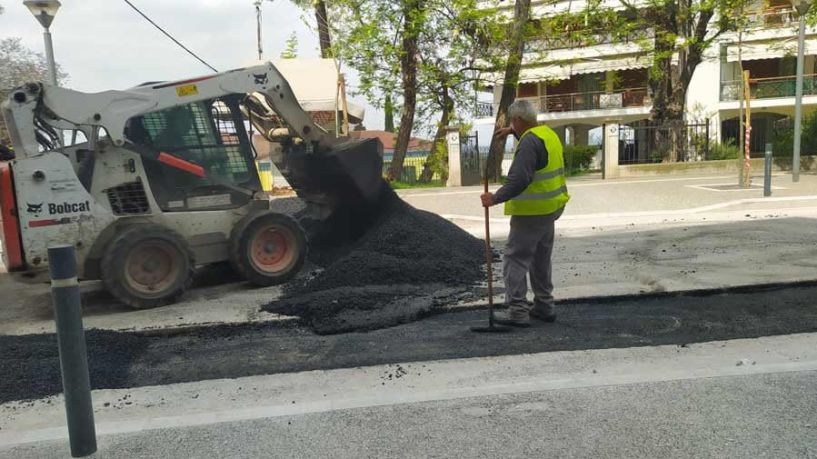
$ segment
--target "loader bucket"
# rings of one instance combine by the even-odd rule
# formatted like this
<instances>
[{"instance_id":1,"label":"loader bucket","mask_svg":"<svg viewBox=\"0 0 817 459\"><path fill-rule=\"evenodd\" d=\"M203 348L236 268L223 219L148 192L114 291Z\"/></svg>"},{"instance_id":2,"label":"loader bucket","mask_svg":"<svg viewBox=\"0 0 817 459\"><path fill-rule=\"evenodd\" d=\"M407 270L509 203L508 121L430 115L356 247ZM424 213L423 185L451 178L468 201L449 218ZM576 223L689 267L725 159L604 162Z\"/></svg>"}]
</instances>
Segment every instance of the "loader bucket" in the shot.
<instances>
[{"instance_id":1,"label":"loader bucket","mask_svg":"<svg viewBox=\"0 0 817 459\"><path fill-rule=\"evenodd\" d=\"M382 169L382 145L378 139L346 140L327 151L302 154L287 155L283 164L276 164L299 196L306 201L327 206L331 210L341 206L350 206L372 204L378 201L383 190Z\"/></svg>"}]
</instances>

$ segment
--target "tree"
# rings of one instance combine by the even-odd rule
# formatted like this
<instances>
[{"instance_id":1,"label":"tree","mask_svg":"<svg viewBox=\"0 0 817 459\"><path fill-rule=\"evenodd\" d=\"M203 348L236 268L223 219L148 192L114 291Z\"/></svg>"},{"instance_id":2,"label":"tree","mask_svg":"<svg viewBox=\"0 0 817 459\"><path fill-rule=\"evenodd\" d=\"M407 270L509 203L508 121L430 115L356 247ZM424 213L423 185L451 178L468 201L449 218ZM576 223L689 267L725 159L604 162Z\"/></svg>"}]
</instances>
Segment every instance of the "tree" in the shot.
<instances>
[{"instance_id":1,"label":"tree","mask_svg":"<svg viewBox=\"0 0 817 459\"><path fill-rule=\"evenodd\" d=\"M384 100L384 131L393 133L395 131L394 120L394 108L392 102L391 96L388 94L386 94Z\"/></svg>"},{"instance_id":2,"label":"tree","mask_svg":"<svg viewBox=\"0 0 817 459\"><path fill-rule=\"evenodd\" d=\"M329 58L334 57L330 32L330 25L327 12L327 2L324 0L292 0L295 4L303 9L313 8L319 37L319 42L322 58Z\"/></svg>"},{"instance_id":3,"label":"tree","mask_svg":"<svg viewBox=\"0 0 817 459\"><path fill-rule=\"evenodd\" d=\"M294 30L286 41L286 45L285 49L281 52L280 57L283 59L293 59L297 58L298 54L298 39L296 33Z\"/></svg>"},{"instance_id":4,"label":"tree","mask_svg":"<svg viewBox=\"0 0 817 459\"><path fill-rule=\"evenodd\" d=\"M507 110L516 97L516 93L525 45L526 28L529 20L530 0L516 0L507 61L505 67L501 97L495 120L495 130L507 127L510 121L507 116ZM497 136L492 138L485 172L489 180L497 181L501 173L501 166L506 140L506 136Z\"/></svg>"},{"instance_id":5,"label":"tree","mask_svg":"<svg viewBox=\"0 0 817 459\"><path fill-rule=\"evenodd\" d=\"M5 101L10 91L14 88L28 82L48 82L48 66L45 56L29 49L22 45L20 38L15 37L0 39L0 102ZM0 125L0 143L11 144L4 121ZM61 85L67 79L67 75L57 64L57 80Z\"/></svg>"}]
</instances>

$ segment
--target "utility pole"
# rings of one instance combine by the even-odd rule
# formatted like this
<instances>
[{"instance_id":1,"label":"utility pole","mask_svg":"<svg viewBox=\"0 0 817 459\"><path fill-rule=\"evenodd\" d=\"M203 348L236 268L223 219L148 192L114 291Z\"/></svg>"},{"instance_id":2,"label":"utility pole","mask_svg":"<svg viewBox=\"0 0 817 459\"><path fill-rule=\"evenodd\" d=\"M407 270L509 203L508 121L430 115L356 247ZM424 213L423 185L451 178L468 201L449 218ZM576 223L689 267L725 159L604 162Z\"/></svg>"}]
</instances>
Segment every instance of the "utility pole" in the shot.
<instances>
[{"instance_id":1,"label":"utility pole","mask_svg":"<svg viewBox=\"0 0 817 459\"><path fill-rule=\"evenodd\" d=\"M257 32L257 48L258 60L263 60L263 56L262 33L261 29L262 21L262 16L261 7L263 0L254 0L254 4L256 12Z\"/></svg>"},{"instance_id":2,"label":"utility pole","mask_svg":"<svg viewBox=\"0 0 817 459\"><path fill-rule=\"evenodd\" d=\"M798 49L796 73L795 110L792 173L792 182L799 182L800 165L802 120L803 75L804 71L804 50L805 28L805 17L811 5L808 0L792 0L792 3L798 13L799 26L798 37Z\"/></svg>"}]
</instances>

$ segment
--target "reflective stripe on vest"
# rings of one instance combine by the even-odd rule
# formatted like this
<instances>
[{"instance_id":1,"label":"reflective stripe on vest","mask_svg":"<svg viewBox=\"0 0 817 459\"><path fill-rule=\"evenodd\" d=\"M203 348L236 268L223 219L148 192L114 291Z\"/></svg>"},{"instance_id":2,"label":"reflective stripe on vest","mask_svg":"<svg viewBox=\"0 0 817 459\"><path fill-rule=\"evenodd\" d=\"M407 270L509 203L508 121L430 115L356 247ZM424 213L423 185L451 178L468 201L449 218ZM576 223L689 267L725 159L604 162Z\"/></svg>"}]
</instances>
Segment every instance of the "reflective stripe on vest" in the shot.
<instances>
[{"instance_id":1,"label":"reflective stripe on vest","mask_svg":"<svg viewBox=\"0 0 817 459\"><path fill-rule=\"evenodd\" d=\"M548 153L548 164L544 167L535 171L534 179L521 194L505 203L505 215L529 216L536 215L547 215L555 212L564 207L569 200L569 196L566 185L562 144L555 132L547 126L539 126L526 131L520 138L520 142L527 135L534 135L542 140Z\"/></svg>"}]
</instances>

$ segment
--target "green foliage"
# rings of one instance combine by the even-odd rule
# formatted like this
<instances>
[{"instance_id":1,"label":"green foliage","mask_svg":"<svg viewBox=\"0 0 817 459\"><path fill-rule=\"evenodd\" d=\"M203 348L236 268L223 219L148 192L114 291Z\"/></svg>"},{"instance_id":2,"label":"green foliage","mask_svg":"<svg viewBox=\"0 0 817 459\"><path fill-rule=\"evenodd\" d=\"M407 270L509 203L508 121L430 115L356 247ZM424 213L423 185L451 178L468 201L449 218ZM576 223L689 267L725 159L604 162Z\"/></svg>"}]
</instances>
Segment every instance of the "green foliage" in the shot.
<instances>
[{"instance_id":1,"label":"green foliage","mask_svg":"<svg viewBox=\"0 0 817 459\"><path fill-rule=\"evenodd\" d=\"M567 175L575 175L580 172L588 171L600 147L592 145L568 145L564 147L563 153L566 171Z\"/></svg>"},{"instance_id":2,"label":"green foliage","mask_svg":"<svg viewBox=\"0 0 817 459\"><path fill-rule=\"evenodd\" d=\"M712 160L726 160L737 159L740 155L740 151L739 147L735 145L734 139L727 139L726 141L720 142L710 142L709 159Z\"/></svg>"},{"instance_id":3,"label":"green foliage","mask_svg":"<svg viewBox=\"0 0 817 459\"><path fill-rule=\"evenodd\" d=\"M280 57L283 59L293 59L297 58L298 54L298 39L296 33L294 30L286 41L286 45L285 49L281 52Z\"/></svg>"},{"instance_id":4,"label":"green foliage","mask_svg":"<svg viewBox=\"0 0 817 459\"><path fill-rule=\"evenodd\" d=\"M789 119L783 122L778 122L774 130L775 134L773 141L773 155L776 157L793 157L794 121ZM817 154L817 111L804 116L802 120L801 143L801 155L806 155Z\"/></svg>"},{"instance_id":5,"label":"green foliage","mask_svg":"<svg viewBox=\"0 0 817 459\"><path fill-rule=\"evenodd\" d=\"M392 189L407 189L422 188L426 188L445 187L445 181L441 180L434 180L426 182L407 182L395 180L390 182Z\"/></svg>"},{"instance_id":6,"label":"green foliage","mask_svg":"<svg viewBox=\"0 0 817 459\"><path fill-rule=\"evenodd\" d=\"M437 174L444 180L447 180L449 171L448 168L448 153L447 142L444 140L437 143L433 151L429 157L428 162L432 173Z\"/></svg>"}]
</instances>

